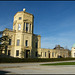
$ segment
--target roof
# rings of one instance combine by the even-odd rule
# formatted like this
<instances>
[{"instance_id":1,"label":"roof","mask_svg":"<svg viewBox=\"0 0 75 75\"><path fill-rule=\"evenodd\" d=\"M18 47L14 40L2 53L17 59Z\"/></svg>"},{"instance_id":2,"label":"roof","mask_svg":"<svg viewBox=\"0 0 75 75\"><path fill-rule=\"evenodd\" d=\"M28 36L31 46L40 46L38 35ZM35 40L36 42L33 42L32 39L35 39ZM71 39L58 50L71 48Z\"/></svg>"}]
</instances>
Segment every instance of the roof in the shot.
<instances>
[{"instance_id":1,"label":"roof","mask_svg":"<svg viewBox=\"0 0 75 75\"><path fill-rule=\"evenodd\" d=\"M33 14L26 12L22 11L18 11L14 16L18 13L26 13L33 16Z\"/></svg>"}]
</instances>

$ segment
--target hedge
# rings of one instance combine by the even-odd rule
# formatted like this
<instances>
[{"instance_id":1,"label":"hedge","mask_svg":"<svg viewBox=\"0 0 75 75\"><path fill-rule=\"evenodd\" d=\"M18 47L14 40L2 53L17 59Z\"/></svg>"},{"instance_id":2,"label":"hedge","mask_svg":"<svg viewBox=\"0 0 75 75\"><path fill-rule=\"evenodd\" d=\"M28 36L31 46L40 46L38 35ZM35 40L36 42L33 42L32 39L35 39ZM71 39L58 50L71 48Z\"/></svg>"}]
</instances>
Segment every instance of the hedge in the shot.
<instances>
[{"instance_id":1,"label":"hedge","mask_svg":"<svg viewBox=\"0 0 75 75\"><path fill-rule=\"evenodd\" d=\"M75 60L75 58L36 58L32 59L30 58L26 59L22 58L23 59L19 58L0 58L0 63L23 63L27 62L25 63L30 62L51 62L58 61L62 61Z\"/></svg>"}]
</instances>

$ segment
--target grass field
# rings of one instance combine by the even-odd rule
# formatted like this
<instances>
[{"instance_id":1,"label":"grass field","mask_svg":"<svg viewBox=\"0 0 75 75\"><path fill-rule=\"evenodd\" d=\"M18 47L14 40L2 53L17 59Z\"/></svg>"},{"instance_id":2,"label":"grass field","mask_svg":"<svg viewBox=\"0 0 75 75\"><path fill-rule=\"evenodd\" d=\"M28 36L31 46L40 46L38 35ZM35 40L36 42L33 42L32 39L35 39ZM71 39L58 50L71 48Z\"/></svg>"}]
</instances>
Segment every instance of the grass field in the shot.
<instances>
[{"instance_id":1,"label":"grass field","mask_svg":"<svg viewBox=\"0 0 75 75\"><path fill-rule=\"evenodd\" d=\"M52 65L75 65L75 62L64 62L60 63L55 63L45 64L40 64L42 65L46 65L44 66L49 65L47 66Z\"/></svg>"}]
</instances>

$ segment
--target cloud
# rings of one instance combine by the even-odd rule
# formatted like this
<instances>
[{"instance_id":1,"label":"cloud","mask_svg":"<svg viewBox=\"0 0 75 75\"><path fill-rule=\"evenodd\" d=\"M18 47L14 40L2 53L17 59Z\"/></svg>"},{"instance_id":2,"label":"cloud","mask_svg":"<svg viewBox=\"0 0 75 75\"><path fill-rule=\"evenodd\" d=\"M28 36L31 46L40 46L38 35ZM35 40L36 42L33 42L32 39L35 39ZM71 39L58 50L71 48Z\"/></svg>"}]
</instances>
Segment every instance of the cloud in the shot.
<instances>
[{"instance_id":1,"label":"cloud","mask_svg":"<svg viewBox=\"0 0 75 75\"><path fill-rule=\"evenodd\" d=\"M75 38L74 40L75 36L73 31L71 31L69 32L61 33L54 36L51 36L41 37L41 47L44 48L48 48L52 49L56 46L54 45L61 45L62 47L66 47L67 45L67 48L71 50L72 45L75 43Z\"/></svg>"}]
</instances>

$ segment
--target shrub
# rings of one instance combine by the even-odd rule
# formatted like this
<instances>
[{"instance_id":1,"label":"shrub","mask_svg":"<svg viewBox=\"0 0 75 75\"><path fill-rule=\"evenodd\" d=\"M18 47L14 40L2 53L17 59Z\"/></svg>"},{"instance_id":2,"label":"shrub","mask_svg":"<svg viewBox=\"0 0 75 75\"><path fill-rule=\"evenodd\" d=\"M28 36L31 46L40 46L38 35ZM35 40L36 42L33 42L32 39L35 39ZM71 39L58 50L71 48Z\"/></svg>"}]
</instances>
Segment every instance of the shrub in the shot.
<instances>
[{"instance_id":1,"label":"shrub","mask_svg":"<svg viewBox=\"0 0 75 75\"><path fill-rule=\"evenodd\" d=\"M25 63L30 62L51 62L58 61L62 61L75 60L75 58L33 58L35 59L29 58L28 59L22 58L23 59L19 58L0 58L0 63L23 63L27 62Z\"/></svg>"}]
</instances>

